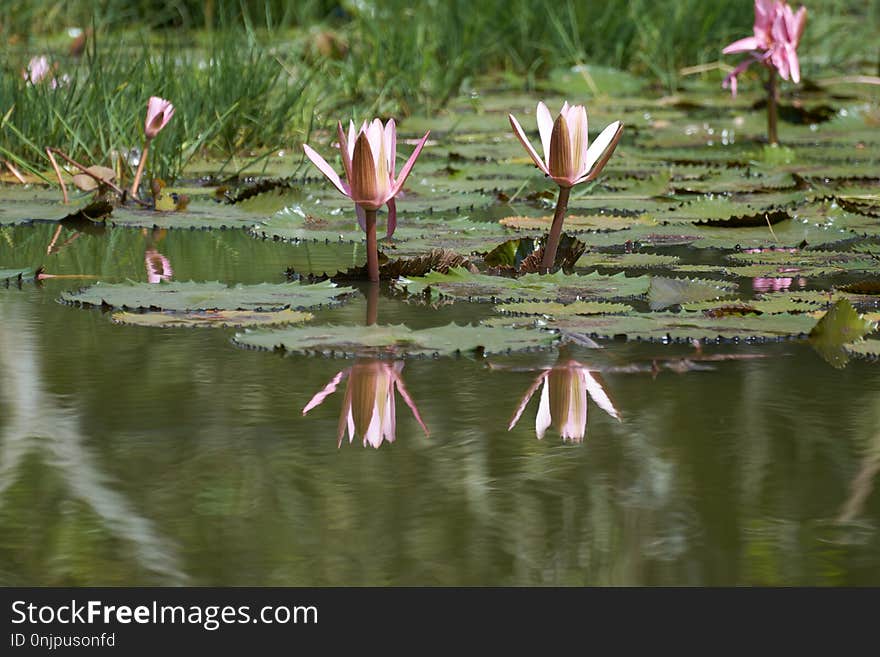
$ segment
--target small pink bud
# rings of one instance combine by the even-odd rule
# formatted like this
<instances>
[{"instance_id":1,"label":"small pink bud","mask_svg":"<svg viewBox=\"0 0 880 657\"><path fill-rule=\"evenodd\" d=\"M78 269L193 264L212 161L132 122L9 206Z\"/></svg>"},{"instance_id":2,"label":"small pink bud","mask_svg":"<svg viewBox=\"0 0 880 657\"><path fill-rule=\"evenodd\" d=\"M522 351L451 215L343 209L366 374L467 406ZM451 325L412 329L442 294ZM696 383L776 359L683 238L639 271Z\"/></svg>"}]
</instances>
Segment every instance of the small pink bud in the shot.
<instances>
[{"instance_id":1,"label":"small pink bud","mask_svg":"<svg viewBox=\"0 0 880 657\"><path fill-rule=\"evenodd\" d=\"M145 134L147 139L151 140L160 132L171 119L174 113L175 109L171 102L161 98L153 96L149 99L145 124Z\"/></svg>"}]
</instances>

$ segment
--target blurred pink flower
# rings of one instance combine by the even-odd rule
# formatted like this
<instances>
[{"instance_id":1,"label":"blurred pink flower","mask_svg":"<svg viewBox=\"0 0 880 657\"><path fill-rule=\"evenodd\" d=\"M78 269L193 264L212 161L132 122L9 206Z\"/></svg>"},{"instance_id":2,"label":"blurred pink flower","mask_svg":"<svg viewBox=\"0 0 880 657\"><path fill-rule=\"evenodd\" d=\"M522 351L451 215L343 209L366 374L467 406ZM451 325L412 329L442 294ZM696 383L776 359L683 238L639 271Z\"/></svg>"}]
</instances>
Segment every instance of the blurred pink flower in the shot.
<instances>
[{"instance_id":1,"label":"blurred pink flower","mask_svg":"<svg viewBox=\"0 0 880 657\"><path fill-rule=\"evenodd\" d=\"M169 259L154 248L147 248L144 257L148 283L155 284L165 281L170 281L174 273Z\"/></svg>"},{"instance_id":2,"label":"blurred pink flower","mask_svg":"<svg viewBox=\"0 0 880 657\"><path fill-rule=\"evenodd\" d=\"M567 360L543 371L524 395L509 425L508 430L513 429L539 386L543 385L536 421L536 434L538 439L542 439L548 427L552 425L561 434L563 441L582 442L586 432L587 414L587 392L599 407L616 419L620 420L620 416L598 379L594 377L589 368L574 360Z\"/></svg>"},{"instance_id":3,"label":"blurred pink flower","mask_svg":"<svg viewBox=\"0 0 880 657\"><path fill-rule=\"evenodd\" d=\"M755 0L755 20L753 28L753 36L740 39L728 45L722 50L723 54L749 52L752 56L738 65L731 74L726 77L723 83L724 88L730 87L733 96L737 94L737 77L753 63L758 62L776 69L782 78L796 83L800 82L800 68L796 51L806 23L806 8L802 6L795 13L785 0Z\"/></svg>"},{"instance_id":4,"label":"blurred pink flower","mask_svg":"<svg viewBox=\"0 0 880 657\"><path fill-rule=\"evenodd\" d=\"M392 118L383 126L381 120L375 119L370 123L364 122L359 131L355 132L354 122L350 122L347 137L340 122L337 126L339 145L346 181L342 181L340 177L321 155L305 143L303 149L310 160L340 192L355 202L358 219L362 229L366 229L364 209L374 211L387 204L388 214L386 233L388 237L392 236L396 227L396 209L395 198L401 190L429 136L429 130L420 141L397 177L396 172L396 149L397 139L395 122Z\"/></svg>"},{"instance_id":5,"label":"blurred pink flower","mask_svg":"<svg viewBox=\"0 0 880 657\"><path fill-rule=\"evenodd\" d=\"M36 56L31 59L28 64L26 69L22 72L23 78L33 84L38 84L51 73L51 68L47 56Z\"/></svg>"},{"instance_id":6,"label":"blurred pink flower","mask_svg":"<svg viewBox=\"0 0 880 657\"><path fill-rule=\"evenodd\" d=\"M22 71L22 76L29 84L36 85L46 81L53 90L70 83L70 78L67 74L63 74L60 78L56 78L53 74L54 67L50 64L48 58L44 55L31 58L26 69Z\"/></svg>"},{"instance_id":7,"label":"blurred pink flower","mask_svg":"<svg viewBox=\"0 0 880 657\"><path fill-rule=\"evenodd\" d=\"M154 96L149 99L144 129L146 138L152 140L164 128L174 115L175 109L173 105L170 101Z\"/></svg>"},{"instance_id":8,"label":"blurred pink flower","mask_svg":"<svg viewBox=\"0 0 880 657\"><path fill-rule=\"evenodd\" d=\"M369 444L378 449L384 439L392 443L395 439L396 425L395 388L410 408L416 420L427 435L428 431L400 376L404 363L400 361L389 363L371 359L357 362L352 367L341 371L318 393L309 402L302 411L303 415L322 403L334 392L341 381L348 377L342 411L339 422L337 440L340 447L347 426L350 444L358 434L362 436L364 446Z\"/></svg>"},{"instance_id":9,"label":"blurred pink flower","mask_svg":"<svg viewBox=\"0 0 880 657\"><path fill-rule=\"evenodd\" d=\"M509 120L515 134L539 169L549 176L561 187L569 187L595 179L602 170L613 153L622 133L623 123L616 121L606 127L590 146L588 136L588 122L586 108L580 104L571 106L565 102L555 122L544 102L539 102L536 113L538 127L544 153L544 160L539 156L515 117L509 113Z\"/></svg>"}]
</instances>

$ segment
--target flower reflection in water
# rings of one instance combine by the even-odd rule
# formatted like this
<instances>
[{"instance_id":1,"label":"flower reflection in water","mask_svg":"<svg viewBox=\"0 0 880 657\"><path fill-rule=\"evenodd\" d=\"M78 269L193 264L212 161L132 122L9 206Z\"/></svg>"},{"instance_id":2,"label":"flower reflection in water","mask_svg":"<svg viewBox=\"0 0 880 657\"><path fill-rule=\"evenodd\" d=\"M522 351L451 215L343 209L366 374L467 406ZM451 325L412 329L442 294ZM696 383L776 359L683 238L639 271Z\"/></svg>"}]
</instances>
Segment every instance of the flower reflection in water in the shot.
<instances>
[{"instance_id":1,"label":"flower reflection in water","mask_svg":"<svg viewBox=\"0 0 880 657\"><path fill-rule=\"evenodd\" d=\"M147 243L144 254L144 260L148 283L153 284L170 281L174 274L170 260L164 255L157 250L157 244L163 240L167 232L165 229L157 229L149 233L144 228L142 233L146 238Z\"/></svg>"},{"instance_id":2,"label":"flower reflection in water","mask_svg":"<svg viewBox=\"0 0 880 657\"><path fill-rule=\"evenodd\" d=\"M392 443L395 439L396 421L395 388L410 409L427 436L429 432L422 419L400 376L404 365L402 361L390 363L372 359L357 361L353 366L338 373L303 409L303 415L322 403L336 390L338 385L347 377L343 406L339 421L337 441L340 447L347 426L350 444L358 434L363 437L363 444L378 448L384 440Z\"/></svg>"},{"instance_id":3,"label":"flower reflection in water","mask_svg":"<svg viewBox=\"0 0 880 657\"><path fill-rule=\"evenodd\" d=\"M752 286L755 292L763 293L785 291L795 283L795 279L788 277L757 277L752 280ZM798 277L796 281L797 286L802 289L806 286L807 280L803 277Z\"/></svg>"},{"instance_id":4,"label":"flower reflection in water","mask_svg":"<svg viewBox=\"0 0 880 657\"><path fill-rule=\"evenodd\" d=\"M541 372L522 399L510 423L508 431L516 425L534 393L543 384L536 422L536 434L538 439L542 439L546 431L551 425L561 434L563 441L582 442L586 432L587 414L587 392L599 407L616 419L620 420L620 416L602 385L589 368L575 360L563 360L552 367Z\"/></svg>"}]
</instances>

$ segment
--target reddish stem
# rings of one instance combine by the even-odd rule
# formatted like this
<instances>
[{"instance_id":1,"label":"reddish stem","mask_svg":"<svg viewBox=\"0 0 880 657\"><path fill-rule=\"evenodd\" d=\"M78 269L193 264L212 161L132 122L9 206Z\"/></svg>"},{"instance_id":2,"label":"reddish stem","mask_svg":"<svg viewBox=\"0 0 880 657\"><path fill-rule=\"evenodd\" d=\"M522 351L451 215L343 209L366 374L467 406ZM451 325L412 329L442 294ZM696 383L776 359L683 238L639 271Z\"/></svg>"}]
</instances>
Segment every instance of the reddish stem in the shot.
<instances>
[{"instance_id":1,"label":"reddish stem","mask_svg":"<svg viewBox=\"0 0 880 657\"><path fill-rule=\"evenodd\" d=\"M49 147L47 150L59 155L69 163L77 168L82 172L98 182L106 185L112 189L124 200L127 194L112 181L105 179L88 170L85 166L74 160L57 148ZM134 197L133 200L142 206L149 207L149 204Z\"/></svg>"},{"instance_id":2,"label":"reddish stem","mask_svg":"<svg viewBox=\"0 0 880 657\"><path fill-rule=\"evenodd\" d=\"M132 185L130 192L130 196L134 199L137 199L137 194L145 166L151 140L147 137L145 140L138 166Z\"/></svg>"},{"instance_id":3,"label":"reddish stem","mask_svg":"<svg viewBox=\"0 0 880 657\"><path fill-rule=\"evenodd\" d=\"M378 323L379 285L371 282L367 290L366 297L367 304L366 319L365 325L368 326L374 325Z\"/></svg>"},{"instance_id":4,"label":"reddish stem","mask_svg":"<svg viewBox=\"0 0 880 657\"><path fill-rule=\"evenodd\" d=\"M570 195L571 188L560 186L560 190L552 224L547 242L544 248L544 252L540 270L545 273L549 273L555 264L556 256L561 237L562 229Z\"/></svg>"},{"instance_id":5,"label":"reddish stem","mask_svg":"<svg viewBox=\"0 0 880 657\"><path fill-rule=\"evenodd\" d=\"M378 248L376 230L376 210L370 210L365 208L365 223L367 242L367 260L369 280L378 284L379 280Z\"/></svg>"},{"instance_id":6,"label":"reddish stem","mask_svg":"<svg viewBox=\"0 0 880 657\"><path fill-rule=\"evenodd\" d=\"M46 152L50 160L52 166L55 172L63 194L63 201L65 205L69 202L68 194L66 186L63 180L61 172L53 153L50 148L46 148Z\"/></svg>"}]
</instances>

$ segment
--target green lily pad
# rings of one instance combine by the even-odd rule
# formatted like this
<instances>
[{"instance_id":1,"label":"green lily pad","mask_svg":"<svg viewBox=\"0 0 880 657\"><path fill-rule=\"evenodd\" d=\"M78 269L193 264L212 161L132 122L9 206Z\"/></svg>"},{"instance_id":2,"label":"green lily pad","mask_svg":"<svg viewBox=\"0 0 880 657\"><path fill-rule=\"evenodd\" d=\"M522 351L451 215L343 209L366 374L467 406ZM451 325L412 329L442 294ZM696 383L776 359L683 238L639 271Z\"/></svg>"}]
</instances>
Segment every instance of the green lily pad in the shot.
<instances>
[{"instance_id":1,"label":"green lily pad","mask_svg":"<svg viewBox=\"0 0 880 657\"><path fill-rule=\"evenodd\" d=\"M848 354L867 358L876 359L880 358L880 340L876 339L867 339L861 341L844 345L844 348Z\"/></svg>"},{"instance_id":2,"label":"green lily pad","mask_svg":"<svg viewBox=\"0 0 880 657\"><path fill-rule=\"evenodd\" d=\"M848 300L842 299L836 303L816 324L809 334L810 342L816 350L828 363L837 368L843 368L848 361L848 352L845 345L858 342L876 329L875 323L860 315Z\"/></svg>"},{"instance_id":3,"label":"green lily pad","mask_svg":"<svg viewBox=\"0 0 880 657\"><path fill-rule=\"evenodd\" d=\"M64 302L89 306L108 306L125 309L189 311L202 310L277 311L288 309L305 309L335 304L355 291L351 288L339 287L328 281L311 285L299 283L244 285L229 286L216 282L176 282L153 284L145 283L97 284L76 292L64 292L61 297Z\"/></svg>"},{"instance_id":4,"label":"green lily pad","mask_svg":"<svg viewBox=\"0 0 880 657\"><path fill-rule=\"evenodd\" d=\"M141 313L121 311L113 313L112 319L115 323L160 328L230 327L235 328L300 323L314 319L311 313L286 309L285 310L265 312L230 310L183 312L147 312Z\"/></svg>"},{"instance_id":5,"label":"green lily pad","mask_svg":"<svg viewBox=\"0 0 880 657\"><path fill-rule=\"evenodd\" d=\"M504 304L495 306L494 310L502 314L517 315L534 315L547 316L556 318L573 315L622 314L632 312L632 307L626 304L619 303L592 301L577 301L566 304L551 302L525 302Z\"/></svg>"},{"instance_id":6,"label":"green lily pad","mask_svg":"<svg viewBox=\"0 0 880 657\"><path fill-rule=\"evenodd\" d=\"M452 323L446 326L413 330L404 325L295 327L273 330L250 331L235 335L234 342L243 346L269 350L280 349L301 353L319 353L343 356L370 355L420 356L466 354L493 354L549 347L559 338L548 332L527 329L495 328L484 326L462 326Z\"/></svg>"},{"instance_id":7,"label":"green lily pad","mask_svg":"<svg viewBox=\"0 0 880 657\"><path fill-rule=\"evenodd\" d=\"M612 215L596 214L587 216L576 215L566 216L564 223L564 230L569 233L622 230L636 226L656 226L657 222L651 216L635 215ZM505 227L523 230L532 230L549 231L552 221L552 216L541 216L537 217L525 216L511 216L500 219L499 223Z\"/></svg>"},{"instance_id":8,"label":"green lily pad","mask_svg":"<svg viewBox=\"0 0 880 657\"><path fill-rule=\"evenodd\" d=\"M732 283L702 279L682 279L659 277L652 277L647 295L651 310L661 310L673 306L730 296L736 285Z\"/></svg>"},{"instance_id":9,"label":"green lily pad","mask_svg":"<svg viewBox=\"0 0 880 657\"><path fill-rule=\"evenodd\" d=\"M35 275L33 271L29 269L0 269L0 284L5 286L24 281L29 281L34 279Z\"/></svg>"},{"instance_id":10,"label":"green lily pad","mask_svg":"<svg viewBox=\"0 0 880 657\"><path fill-rule=\"evenodd\" d=\"M4 201L0 208L0 225L6 225L29 224L35 222L65 222L90 221L99 222L104 220L113 212L114 207L102 199L92 200L89 196L84 200L74 201L66 205L61 204L58 198L50 200L46 199L11 201L6 199L4 190Z\"/></svg>"},{"instance_id":11,"label":"green lily pad","mask_svg":"<svg viewBox=\"0 0 880 657\"><path fill-rule=\"evenodd\" d=\"M559 272L550 275L528 274L514 279L475 273L459 268L452 269L446 274L432 273L427 276L401 280L397 284L411 294L425 294L434 297L458 300L499 302L504 301L547 301L568 302L580 300L606 300L638 297L647 293L651 281L647 276L629 277L622 273L611 276L603 276L595 272L587 275L569 275Z\"/></svg>"},{"instance_id":12,"label":"green lily pad","mask_svg":"<svg viewBox=\"0 0 880 657\"><path fill-rule=\"evenodd\" d=\"M662 341L683 341L691 339L709 340L724 339L761 340L806 336L815 324L815 319L808 315L786 314L760 316L751 314L743 315L735 314L716 316L700 312L659 313L633 313L625 315L596 315L563 317L546 323L546 327L567 334L580 334L597 338L610 338L621 336L631 339ZM486 325L497 326L524 324L506 318L485 320Z\"/></svg>"},{"instance_id":13,"label":"green lily pad","mask_svg":"<svg viewBox=\"0 0 880 657\"><path fill-rule=\"evenodd\" d=\"M635 269L672 267L680 261L679 256L673 256L648 253L610 253L592 252L583 255L576 263L576 267L589 268L601 267L608 268Z\"/></svg>"},{"instance_id":14,"label":"green lily pad","mask_svg":"<svg viewBox=\"0 0 880 657\"><path fill-rule=\"evenodd\" d=\"M808 266L827 265L842 269L861 270L877 268L880 262L871 258L864 253L826 250L765 250L758 252L744 252L731 254L727 257L736 263L766 264L793 266Z\"/></svg>"}]
</instances>

